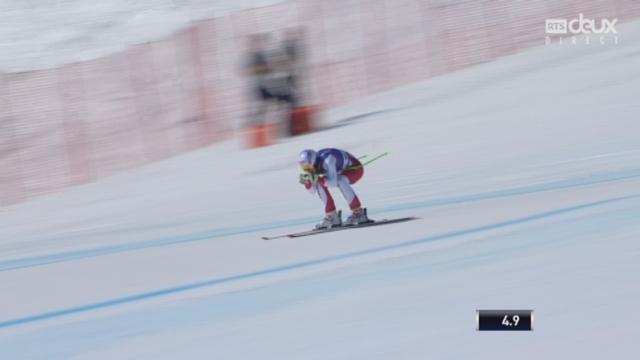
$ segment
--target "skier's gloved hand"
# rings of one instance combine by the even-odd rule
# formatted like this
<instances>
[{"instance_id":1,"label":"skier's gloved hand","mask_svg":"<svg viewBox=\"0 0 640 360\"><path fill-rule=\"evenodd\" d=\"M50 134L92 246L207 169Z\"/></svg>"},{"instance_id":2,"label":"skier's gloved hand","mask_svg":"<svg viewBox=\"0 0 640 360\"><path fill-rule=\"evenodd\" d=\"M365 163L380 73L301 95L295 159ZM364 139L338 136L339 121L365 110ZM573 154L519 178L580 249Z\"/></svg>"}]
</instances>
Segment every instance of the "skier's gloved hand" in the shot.
<instances>
[{"instance_id":1,"label":"skier's gloved hand","mask_svg":"<svg viewBox=\"0 0 640 360\"><path fill-rule=\"evenodd\" d=\"M305 173L300 174L299 178L299 182L304 185L316 183L318 180L318 176L317 174L305 172Z\"/></svg>"}]
</instances>

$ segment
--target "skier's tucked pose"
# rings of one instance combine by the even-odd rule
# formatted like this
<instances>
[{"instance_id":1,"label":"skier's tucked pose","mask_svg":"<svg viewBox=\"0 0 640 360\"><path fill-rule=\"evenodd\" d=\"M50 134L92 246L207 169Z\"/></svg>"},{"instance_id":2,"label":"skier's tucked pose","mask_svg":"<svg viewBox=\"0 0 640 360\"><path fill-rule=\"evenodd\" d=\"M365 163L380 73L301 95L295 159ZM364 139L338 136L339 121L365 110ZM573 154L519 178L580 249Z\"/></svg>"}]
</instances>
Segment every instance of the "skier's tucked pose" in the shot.
<instances>
[{"instance_id":1,"label":"skier's tucked pose","mask_svg":"<svg viewBox=\"0 0 640 360\"><path fill-rule=\"evenodd\" d=\"M303 150L299 156L299 163L304 172L300 177L300 181L309 191L317 193L325 206L325 216L322 223L316 225L316 229L321 229L344 225L356 225L369 222L365 209L361 207L361 203L350 184L356 183L363 176L364 168L357 158L345 151L333 148L328 148L317 151L311 150ZM333 198L328 187L339 187L352 212L343 225L341 218L341 212L337 211Z\"/></svg>"}]
</instances>

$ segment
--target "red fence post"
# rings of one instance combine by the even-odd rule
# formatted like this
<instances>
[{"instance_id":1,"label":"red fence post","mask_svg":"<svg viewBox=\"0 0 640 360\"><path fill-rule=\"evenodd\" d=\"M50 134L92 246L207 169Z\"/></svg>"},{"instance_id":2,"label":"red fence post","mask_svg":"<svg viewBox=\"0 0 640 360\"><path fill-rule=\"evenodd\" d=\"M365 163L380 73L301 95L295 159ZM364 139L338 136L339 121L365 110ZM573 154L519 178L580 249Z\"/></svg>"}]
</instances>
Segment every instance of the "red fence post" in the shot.
<instances>
[{"instance_id":1,"label":"red fence post","mask_svg":"<svg viewBox=\"0 0 640 360\"><path fill-rule=\"evenodd\" d=\"M202 58L203 54L202 47L202 42L200 32L201 22L191 28L189 32L192 65L195 73L195 81L199 122L202 131L201 142L201 146L205 146L211 143L213 132L211 128L211 112L212 104L210 104L208 93L208 87L206 83L205 71Z\"/></svg>"},{"instance_id":2,"label":"red fence post","mask_svg":"<svg viewBox=\"0 0 640 360\"><path fill-rule=\"evenodd\" d=\"M15 134L15 123L19 120L14 116L10 102L10 89L6 74L0 73L0 207L7 206L27 200L27 195L25 191L20 158L20 144Z\"/></svg>"},{"instance_id":3,"label":"red fence post","mask_svg":"<svg viewBox=\"0 0 640 360\"><path fill-rule=\"evenodd\" d=\"M90 162L90 156L91 148L85 126L87 114L84 93L84 86L80 69L78 64L72 64L58 68L56 72L58 84L61 111L63 118L66 152L68 160L69 174L69 180L71 185L75 185L85 183L94 180L92 173Z\"/></svg>"}]
</instances>

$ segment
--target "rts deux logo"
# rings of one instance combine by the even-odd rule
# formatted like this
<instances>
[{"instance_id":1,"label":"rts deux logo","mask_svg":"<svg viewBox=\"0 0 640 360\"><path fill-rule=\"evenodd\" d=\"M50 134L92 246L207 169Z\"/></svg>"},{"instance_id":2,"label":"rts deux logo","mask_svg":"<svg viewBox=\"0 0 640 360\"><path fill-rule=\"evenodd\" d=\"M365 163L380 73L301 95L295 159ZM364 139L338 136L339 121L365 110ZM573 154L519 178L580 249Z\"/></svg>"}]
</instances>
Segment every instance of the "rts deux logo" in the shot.
<instances>
[{"instance_id":1,"label":"rts deux logo","mask_svg":"<svg viewBox=\"0 0 640 360\"><path fill-rule=\"evenodd\" d=\"M577 45L579 35L584 35L583 40L581 37L580 41L588 45L592 43L592 37L596 36L600 44L606 44L607 40L612 41L617 45L618 39L616 25L619 19L600 19L600 20L585 18L584 14L580 13L578 17L573 19L547 19L545 25L545 30L547 35L545 43L549 44L553 42L552 35L559 35L558 43L570 42ZM570 40L564 40L561 36L571 34Z\"/></svg>"}]
</instances>

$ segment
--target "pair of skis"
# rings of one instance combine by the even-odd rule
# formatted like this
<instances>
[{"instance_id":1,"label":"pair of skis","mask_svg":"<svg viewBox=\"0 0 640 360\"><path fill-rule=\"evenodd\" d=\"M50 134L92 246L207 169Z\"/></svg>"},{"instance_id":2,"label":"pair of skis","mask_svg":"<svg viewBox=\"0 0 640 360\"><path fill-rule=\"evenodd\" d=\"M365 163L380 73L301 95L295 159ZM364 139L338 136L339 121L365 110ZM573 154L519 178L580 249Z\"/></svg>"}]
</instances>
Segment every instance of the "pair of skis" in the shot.
<instances>
[{"instance_id":1,"label":"pair of skis","mask_svg":"<svg viewBox=\"0 0 640 360\"><path fill-rule=\"evenodd\" d=\"M405 222L417 219L417 217L402 217L404 218L389 219L385 219L376 221L372 220L368 222L356 225L341 226L323 229L317 229L308 231L293 233L286 234L274 236L263 236L262 239L265 240L272 240L286 238L295 238L315 235L327 233L332 232L356 229L375 226L392 224L397 223Z\"/></svg>"}]
</instances>

